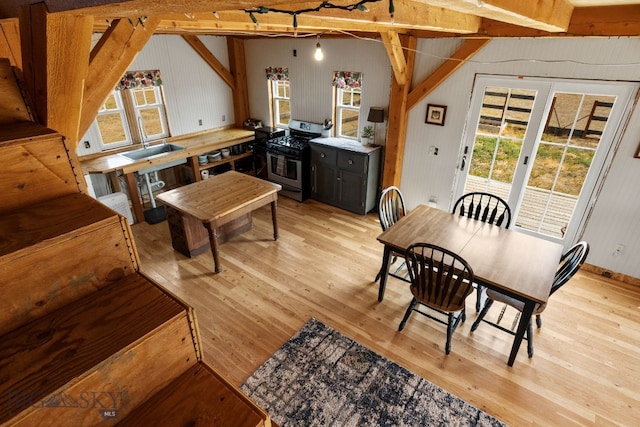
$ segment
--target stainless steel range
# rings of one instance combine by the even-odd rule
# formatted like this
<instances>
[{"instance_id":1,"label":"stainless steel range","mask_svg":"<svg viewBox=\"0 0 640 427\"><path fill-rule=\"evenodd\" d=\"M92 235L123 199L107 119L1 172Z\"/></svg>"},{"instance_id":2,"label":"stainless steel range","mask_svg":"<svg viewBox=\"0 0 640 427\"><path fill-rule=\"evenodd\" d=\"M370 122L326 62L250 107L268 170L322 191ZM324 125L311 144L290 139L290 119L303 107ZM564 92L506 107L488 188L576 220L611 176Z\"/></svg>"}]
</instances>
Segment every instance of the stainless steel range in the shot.
<instances>
[{"instance_id":1,"label":"stainless steel range","mask_svg":"<svg viewBox=\"0 0 640 427\"><path fill-rule=\"evenodd\" d=\"M280 136L266 140L267 174L268 180L282 185L282 191L278 194L300 201L307 199L310 193L310 156L309 141L322 135L323 124L291 120L289 124L288 135Z\"/></svg>"}]
</instances>

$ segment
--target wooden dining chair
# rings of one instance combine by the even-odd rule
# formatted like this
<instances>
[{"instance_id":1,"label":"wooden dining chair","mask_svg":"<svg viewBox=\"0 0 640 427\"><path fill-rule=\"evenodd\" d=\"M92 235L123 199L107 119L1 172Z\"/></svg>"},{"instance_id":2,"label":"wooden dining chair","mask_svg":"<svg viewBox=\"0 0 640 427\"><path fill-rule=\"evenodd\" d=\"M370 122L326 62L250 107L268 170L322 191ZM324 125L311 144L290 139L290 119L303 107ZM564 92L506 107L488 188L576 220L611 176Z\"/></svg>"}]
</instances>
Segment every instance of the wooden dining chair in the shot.
<instances>
[{"instance_id":1,"label":"wooden dining chair","mask_svg":"<svg viewBox=\"0 0 640 427\"><path fill-rule=\"evenodd\" d=\"M415 311L434 320L447 325L447 335L445 349L446 354L450 354L451 344L451 337L460 322L464 322L466 318L465 307L465 300L473 291L473 270L465 260L457 254L439 246L426 243L417 243L406 248L405 259L411 282L410 288L413 296L412 300L399 326L399 331L403 330L412 312ZM420 309L424 307L446 315L448 320L446 321Z\"/></svg>"},{"instance_id":2,"label":"wooden dining chair","mask_svg":"<svg viewBox=\"0 0 640 427\"><path fill-rule=\"evenodd\" d=\"M485 192L471 192L461 196L454 205L452 212L470 218L495 225L501 227L508 228L511 221L511 210L507 203L501 197ZM483 286L476 282L476 311L479 312L482 304Z\"/></svg>"},{"instance_id":3,"label":"wooden dining chair","mask_svg":"<svg viewBox=\"0 0 640 427\"><path fill-rule=\"evenodd\" d=\"M581 266L587 257L589 250L589 243L582 241L573 246L565 253L562 256L551 287L550 296L571 279ZM471 331L475 331L482 321L510 334L515 335L513 331L503 327L498 324L485 319L486 314L491 307L494 301L502 302L513 307L521 314L524 307L524 303L511 297L494 290L487 290L487 299L484 306L471 327ZM527 341L529 358L533 357L533 331L531 319L530 318L525 338ZM542 325L541 313L545 310L547 304L537 304L533 312L536 317L536 324L539 329Z\"/></svg>"},{"instance_id":4,"label":"wooden dining chair","mask_svg":"<svg viewBox=\"0 0 640 427\"><path fill-rule=\"evenodd\" d=\"M395 186L389 186L382 191L378 205L378 215L382 231L386 231L390 227L406 215L406 210L403 196L399 188ZM394 273L389 274L393 276L404 280L404 277L397 274L404 268L404 262L398 267L397 267ZM385 266L382 265L374 280L376 282L379 280L383 272ZM398 256L404 257L404 253L393 253L392 264L395 263Z\"/></svg>"}]
</instances>

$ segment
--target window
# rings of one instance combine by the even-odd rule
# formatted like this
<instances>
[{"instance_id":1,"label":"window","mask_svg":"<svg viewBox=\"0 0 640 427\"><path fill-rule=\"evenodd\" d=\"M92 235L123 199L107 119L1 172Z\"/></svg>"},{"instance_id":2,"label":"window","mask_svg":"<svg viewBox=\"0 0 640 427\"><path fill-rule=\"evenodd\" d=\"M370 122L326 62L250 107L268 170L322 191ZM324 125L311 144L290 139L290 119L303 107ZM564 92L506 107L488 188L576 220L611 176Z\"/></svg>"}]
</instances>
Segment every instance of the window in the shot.
<instances>
[{"instance_id":1,"label":"window","mask_svg":"<svg viewBox=\"0 0 640 427\"><path fill-rule=\"evenodd\" d=\"M99 131L102 138L102 149L111 149L131 144L131 137L128 129L125 110L123 105L121 93L115 89L99 110L96 120Z\"/></svg>"},{"instance_id":2,"label":"window","mask_svg":"<svg viewBox=\"0 0 640 427\"><path fill-rule=\"evenodd\" d=\"M134 144L166 137L170 136L159 70L145 71L127 72L120 82L99 110L96 122L101 141L101 149L106 150Z\"/></svg>"},{"instance_id":3,"label":"window","mask_svg":"<svg viewBox=\"0 0 640 427\"><path fill-rule=\"evenodd\" d=\"M291 117L291 103L288 67L268 67L265 69L267 78L269 85L269 91L271 115L271 120L272 126L287 128Z\"/></svg>"},{"instance_id":4,"label":"window","mask_svg":"<svg viewBox=\"0 0 640 427\"><path fill-rule=\"evenodd\" d=\"M287 127L291 118L290 107L290 86L288 80L271 80L271 92L273 117L272 122L274 127Z\"/></svg>"},{"instance_id":5,"label":"window","mask_svg":"<svg viewBox=\"0 0 640 427\"><path fill-rule=\"evenodd\" d=\"M138 123L143 137L147 141L169 136L164 105L162 98L161 87L156 86L136 88L128 92L131 97L137 125Z\"/></svg>"},{"instance_id":6,"label":"window","mask_svg":"<svg viewBox=\"0 0 640 427\"><path fill-rule=\"evenodd\" d=\"M334 72L333 87L334 85L334 112L336 127L336 136L354 139L358 139L360 126L359 123L362 88L362 73L352 72Z\"/></svg>"}]
</instances>

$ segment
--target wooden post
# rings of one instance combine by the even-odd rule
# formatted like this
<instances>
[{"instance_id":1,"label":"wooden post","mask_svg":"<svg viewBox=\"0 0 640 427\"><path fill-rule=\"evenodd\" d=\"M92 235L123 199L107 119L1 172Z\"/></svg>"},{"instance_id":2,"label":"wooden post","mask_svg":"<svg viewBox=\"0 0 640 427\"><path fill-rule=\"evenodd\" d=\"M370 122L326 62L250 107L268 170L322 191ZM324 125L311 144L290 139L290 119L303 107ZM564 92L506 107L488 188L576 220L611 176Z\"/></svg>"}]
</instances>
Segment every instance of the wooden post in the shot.
<instances>
[{"instance_id":1,"label":"wooden post","mask_svg":"<svg viewBox=\"0 0 640 427\"><path fill-rule=\"evenodd\" d=\"M400 40L405 53L406 66L404 68L404 75L401 79L393 78L392 82L389 109L387 141L385 151L382 184L383 188L393 185L398 186L400 185L406 134L408 109L407 108L407 100L411 83L415 59L415 50L417 43L416 37L401 36ZM398 81L403 81L405 84L399 84Z\"/></svg>"},{"instance_id":2,"label":"wooden post","mask_svg":"<svg viewBox=\"0 0 640 427\"><path fill-rule=\"evenodd\" d=\"M244 41L234 37L227 37L229 61L230 65L230 71L234 78L233 98L234 106L235 126L242 128L244 120L250 117L246 67L244 48Z\"/></svg>"}]
</instances>

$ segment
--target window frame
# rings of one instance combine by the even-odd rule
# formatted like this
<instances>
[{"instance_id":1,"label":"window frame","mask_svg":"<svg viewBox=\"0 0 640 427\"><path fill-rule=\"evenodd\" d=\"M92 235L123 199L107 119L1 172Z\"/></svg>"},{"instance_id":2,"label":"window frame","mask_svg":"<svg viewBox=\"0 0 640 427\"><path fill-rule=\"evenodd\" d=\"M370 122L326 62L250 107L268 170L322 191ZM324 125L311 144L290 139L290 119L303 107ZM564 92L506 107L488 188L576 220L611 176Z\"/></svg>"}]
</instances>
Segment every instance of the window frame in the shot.
<instances>
[{"instance_id":1,"label":"window frame","mask_svg":"<svg viewBox=\"0 0 640 427\"><path fill-rule=\"evenodd\" d=\"M126 108L122 96L121 91L117 90L114 90L102 105L98 111L95 121L95 125L99 139L99 143L101 151L115 149L127 146L133 144L131 130L128 125L127 114ZM116 114L116 113L120 115L121 122L125 135L125 139L121 141L106 143L104 140L98 119L100 116L104 116L110 114ZM116 108L110 109L105 106L112 96L113 97L116 104Z\"/></svg>"},{"instance_id":2,"label":"window frame","mask_svg":"<svg viewBox=\"0 0 640 427\"><path fill-rule=\"evenodd\" d=\"M120 89L114 89L111 93L115 99L126 136L126 140L115 143L105 143L97 118L94 121L97 134L99 138L100 151L107 151L132 145L142 143L143 137L141 130L141 120L144 120L141 112L146 109L157 109L163 131L158 134L148 135L144 138L147 142L169 137L171 135L169 125L164 94L162 86L153 86L149 87L122 90ZM148 90L153 89L156 101L155 103L148 103L137 105L135 94L135 90ZM113 113L114 110L105 110L103 105L97 115Z\"/></svg>"},{"instance_id":3,"label":"window frame","mask_svg":"<svg viewBox=\"0 0 640 427\"><path fill-rule=\"evenodd\" d=\"M164 94L161 86L152 86L148 87L141 87L129 89L127 95L130 99L132 111L135 118L135 125L141 138L140 143L143 139L146 141L152 141L168 137L170 136L166 112L166 108L164 100ZM148 135L144 132L143 122L144 118L142 114L143 110L157 110L162 131L159 133ZM138 104L136 94L138 92L145 92L153 89L154 97L157 102L153 103ZM148 96L144 95L145 102Z\"/></svg>"},{"instance_id":4,"label":"window frame","mask_svg":"<svg viewBox=\"0 0 640 427\"><path fill-rule=\"evenodd\" d=\"M334 113L335 133L336 137L340 137L350 139L359 140L361 131L360 129L362 97L362 88L341 88L336 86L334 92ZM357 117L356 134L355 136L344 133L342 118L344 111L351 111L356 112ZM343 103L345 93L350 93L349 104ZM356 92L359 96L359 101L358 106L354 105L354 101Z\"/></svg>"},{"instance_id":5,"label":"window frame","mask_svg":"<svg viewBox=\"0 0 640 427\"><path fill-rule=\"evenodd\" d=\"M291 86L289 80L269 80L269 92L271 101L270 105L271 113L271 122L273 127L288 128L290 122L285 123L283 122L280 108L280 102L287 102L289 106L289 121L291 120ZM279 86L286 86L285 90L286 96L280 96Z\"/></svg>"}]
</instances>

